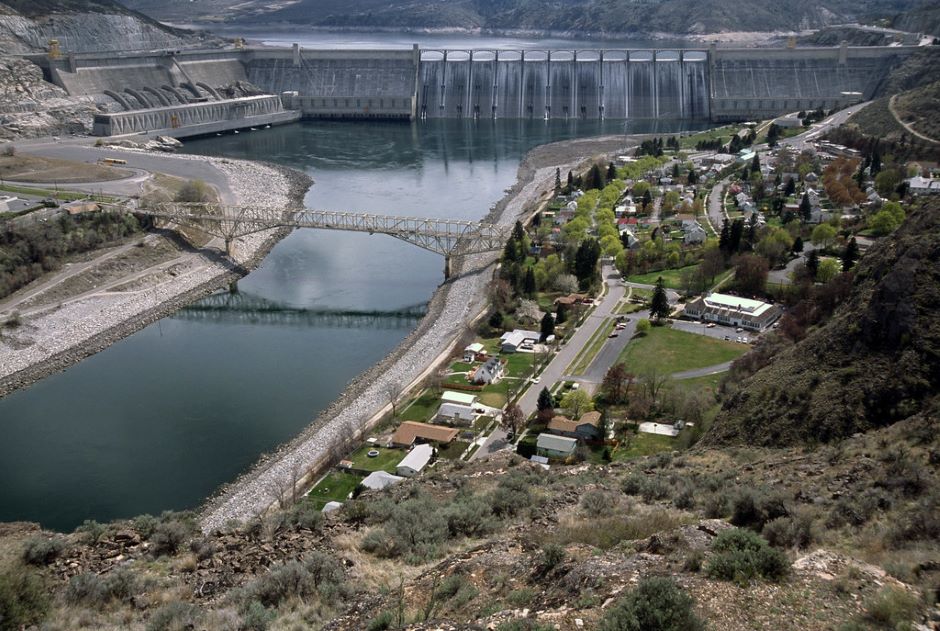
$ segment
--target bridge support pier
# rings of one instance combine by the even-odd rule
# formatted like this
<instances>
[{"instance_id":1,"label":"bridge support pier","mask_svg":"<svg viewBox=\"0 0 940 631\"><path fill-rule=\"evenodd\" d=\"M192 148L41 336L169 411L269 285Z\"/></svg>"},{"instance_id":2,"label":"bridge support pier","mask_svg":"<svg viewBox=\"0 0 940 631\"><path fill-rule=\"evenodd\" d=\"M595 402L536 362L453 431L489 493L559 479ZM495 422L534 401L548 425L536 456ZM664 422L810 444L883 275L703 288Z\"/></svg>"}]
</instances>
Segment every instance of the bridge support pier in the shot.
<instances>
[{"instance_id":1,"label":"bridge support pier","mask_svg":"<svg viewBox=\"0 0 940 631\"><path fill-rule=\"evenodd\" d=\"M450 255L445 255L444 273L444 277L445 281L449 279L452 273L452 263Z\"/></svg>"},{"instance_id":2,"label":"bridge support pier","mask_svg":"<svg viewBox=\"0 0 940 631\"><path fill-rule=\"evenodd\" d=\"M225 250L228 257L234 260L234 256L233 239L225 239Z\"/></svg>"}]
</instances>

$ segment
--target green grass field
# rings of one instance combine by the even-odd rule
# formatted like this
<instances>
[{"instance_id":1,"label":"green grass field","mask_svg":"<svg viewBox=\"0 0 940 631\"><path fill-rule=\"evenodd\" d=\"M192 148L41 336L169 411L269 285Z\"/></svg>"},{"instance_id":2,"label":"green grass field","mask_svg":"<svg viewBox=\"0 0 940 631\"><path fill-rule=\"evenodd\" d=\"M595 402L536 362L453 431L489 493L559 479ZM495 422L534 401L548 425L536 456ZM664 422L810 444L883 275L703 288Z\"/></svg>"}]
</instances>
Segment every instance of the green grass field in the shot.
<instances>
[{"instance_id":1,"label":"green grass field","mask_svg":"<svg viewBox=\"0 0 940 631\"><path fill-rule=\"evenodd\" d=\"M347 456L347 459L352 461L354 468L361 470L372 471L377 471L381 470L391 473L395 473L397 464L404 458L405 454L402 450L388 448L366 444L362 446L351 454ZM375 457L370 457L366 454L371 450L379 451L379 455Z\"/></svg>"},{"instance_id":2,"label":"green grass field","mask_svg":"<svg viewBox=\"0 0 940 631\"><path fill-rule=\"evenodd\" d=\"M354 474L343 472L331 472L318 484L308 493L308 497L320 510L329 501L345 502L349 495L364 478Z\"/></svg>"},{"instance_id":3,"label":"green grass field","mask_svg":"<svg viewBox=\"0 0 940 631\"><path fill-rule=\"evenodd\" d=\"M459 441L454 441L446 445L443 445L438 448L438 457L443 459L454 460L458 459L469 446L469 442Z\"/></svg>"},{"instance_id":4,"label":"green grass field","mask_svg":"<svg viewBox=\"0 0 940 631\"><path fill-rule=\"evenodd\" d=\"M682 289L682 283L681 281L683 272L687 270L691 271L695 269L698 265L692 265L681 268L669 269L652 272L645 274L630 276L627 281L642 284L655 285L659 277L662 277L665 286L672 289Z\"/></svg>"},{"instance_id":5,"label":"green grass field","mask_svg":"<svg viewBox=\"0 0 940 631\"><path fill-rule=\"evenodd\" d=\"M424 422L428 421L440 406L441 401L440 396L430 390L426 390L406 408L401 413L401 418L404 420Z\"/></svg>"},{"instance_id":6,"label":"green grass field","mask_svg":"<svg viewBox=\"0 0 940 631\"><path fill-rule=\"evenodd\" d=\"M653 327L646 336L634 339L626 347L618 360L626 363L629 370L639 375L647 370L654 369L660 374L671 374L676 372L706 367L733 360L743 354L750 348L746 345L735 343L664 327Z\"/></svg>"}]
</instances>

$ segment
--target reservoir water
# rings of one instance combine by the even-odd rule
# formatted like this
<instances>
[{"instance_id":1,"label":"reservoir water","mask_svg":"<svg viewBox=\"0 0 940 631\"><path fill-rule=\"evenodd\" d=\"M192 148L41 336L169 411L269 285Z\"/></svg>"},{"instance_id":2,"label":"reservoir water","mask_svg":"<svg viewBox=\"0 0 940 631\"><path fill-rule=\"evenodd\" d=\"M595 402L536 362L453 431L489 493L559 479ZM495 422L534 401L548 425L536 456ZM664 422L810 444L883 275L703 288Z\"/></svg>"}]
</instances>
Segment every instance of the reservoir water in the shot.
<instances>
[{"instance_id":1,"label":"reservoir water","mask_svg":"<svg viewBox=\"0 0 940 631\"><path fill-rule=\"evenodd\" d=\"M442 279L442 258L386 236L298 230L279 243L256 271L239 281L237 296L221 294L150 326L65 371L0 400L0 521L31 520L55 529L71 529L86 519L104 520L197 506L221 484L232 480L264 453L297 434L359 373L386 355L416 324L415 314ZM314 208L473 219L482 217L514 181L520 157L533 146L554 140L605 133L676 131L683 123L643 123L625 130L623 122L589 123L439 120L416 124L308 122L269 130L189 141L185 149L191 153L272 161L303 170L317 181L305 201Z\"/></svg>"}]
</instances>

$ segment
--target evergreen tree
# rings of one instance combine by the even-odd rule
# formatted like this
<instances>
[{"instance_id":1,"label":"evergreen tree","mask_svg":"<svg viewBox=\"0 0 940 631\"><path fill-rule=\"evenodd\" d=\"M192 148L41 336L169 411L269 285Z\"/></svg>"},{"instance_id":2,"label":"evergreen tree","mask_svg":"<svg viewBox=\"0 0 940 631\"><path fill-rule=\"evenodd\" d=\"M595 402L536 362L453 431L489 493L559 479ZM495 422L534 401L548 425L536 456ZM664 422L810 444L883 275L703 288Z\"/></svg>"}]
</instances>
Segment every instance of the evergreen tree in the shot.
<instances>
[{"instance_id":1,"label":"evergreen tree","mask_svg":"<svg viewBox=\"0 0 940 631\"><path fill-rule=\"evenodd\" d=\"M843 271L848 271L853 268L859 256L859 249L855 237L852 237L848 242L842 254L842 267Z\"/></svg>"},{"instance_id":2,"label":"evergreen tree","mask_svg":"<svg viewBox=\"0 0 940 631\"><path fill-rule=\"evenodd\" d=\"M644 192L643 199L643 204L644 210L651 204L653 200L651 191L648 189Z\"/></svg>"},{"instance_id":3,"label":"evergreen tree","mask_svg":"<svg viewBox=\"0 0 940 631\"><path fill-rule=\"evenodd\" d=\"M567 177L567 193L571 193L574 188L574 177L573 172L569 169Z\"/></svg>"},{"instance_id":4,"label":"evergreen tree","mask_svg":"<svg viewBox=\"0 0 940 631\"><path fill-rule=\"evenodd\" d=\"M575 261L574 272L579 281L579 286L583 289L590 287L596 274L596 269L601 250L598 241L594 239L585 239L579 246L575 256Z\"/></svg>"},{"instance_id":5,"label":"evergreen tree","mask_svg":"<svg viewBox=\"0 0 940 631\"><path fill-rule=\"evenodd\" d=\"M759 156L755 153L754 157L751 163L750 168L751 173L755 173L760 172L760 165Z\"/></svg>"},{"instance_id":6,"label":"evergreen tree","mask_svg":"<svg viewBox=\"0 0 940 631\"><path fill-rule=\"evenodd\" d=\"M812 218L812 205L809 197L808 192L804 192L803 196L800 203L799 209L801 217L804 222L809 222Z\"/></svg>"},{"instance_id":7,"label":"evergreen tree","mask_svg":"<svg viewBox=\"0 0 940 631\"><path fill-rule=\"evenodd\" d=\"M523 284L523 292L528 296L533 296L536 292L536 282L532 266L528 267L525 274Z\"/></svg>"},{"instance_id":8,"label":"evergreen tree","mask_svg":"<svg viewBox=\"0 0 940 631\"><path fill-rule=\"evenodd\" d=\"M521 222L517 220L514 226L512 234L512 239L522 244L525 234L524 228Z\"/></svg>"},{"instance_id":9,"label":"evergreen tree","mask_svg":"<svg viewBox=\"0 0 940 631\"><path fill-rule=\"evenodd\" d=\"M814 249L807 255L805 264L811 281L815 281L819 268L819 256L817 250Z\"/></svg>"},{"instance_id":10,"label":"evergreen tree","mask_svg":"<svg viewBox=\"0 0 940 631\"><path fill-rule=\"evenodd\" d=\"M659 319L668 317L671 313L671 308L669 304L664 284L663 278L659 277L656 283L651 302L650 310L651 315Z\"/></svg>"},{"instance_id":11,"label":"evergreen tree","mask_svg":"<svg viewBox=\"0 0 940 631\"><path fill-rule=\"evenodd\" d=\"M797 236L793 243L792 252L796 253L800 253L803 251L804 247L803 241L801 236Z\"/></svg>"},{"instance_id":12,"label":"evergreen tree","mask_svg":"<svg viewBox=\"0 0 940 631\"><path fill-rule=\"evenodd\" d=\"M568 309L566 304L562 303L559 303L556 309L556 314L555 323L560 324L566 322Z\"/></svg>"},{"instance_id":13,"label":"evergreen tree","mask_svg":"<svg viewBox=\"0 0 940 631\"><path fill-rule=\"evenodd\" d=\"M607 173L607 183L611 182L617 178L617 172L616 167L613 162L610 162L608 166Z\"/></svg>"},{"instance_id":14,"label":"evergreen tree","mask_svg":"<svg viewBox=\"0 0 940 631\"><path fill-rule=\"evenodd\" d=\"M795 193L796 187L795 181L792 177L788 177L786 184L786 186L784 191L784 195L791 196Z\"/></svg>"},{"instance_id":15,"label":"evergreen tree","mask_svg":"<svg viewBox=\"0 0 940 631\"><path fill-rule=\"evenodd\" d=\"M871 158L870 171L870 175L873 177L878 174L881 170L882 163L881 162L881 157L880 150L877 144L876 144L873 150Z\"/></svg>"},{"instance_id":16,"label":"evergreen tree","mask_svg":"<svg viewBox=\"0 0 940 631\"><path fill-rule=\"evenodd\" d=\"M550 336L554 334L555 321L551 314L552 313L545 313L540 322L541 341L545 341Z\"/></svg>"},{"instance_id":17,"label":"evergreen tree","mask_svg":"<svg viewBox=\"0 0 940 631\"><path fill-rule=\"evenodd\" d=\"M674 180L678 180L680 174L680 170L678 162L677 162L673 164L672 176Z\"/></svg>"},{"instance_id":18,"label":"evergreen tree","mask_svg":"<svg viewBox=\"0 0 940 631\"><path fill-rule=\"evenodd\" d=\"M555 408L555 402L551 393L547 387L543 387L539 395L537 402L537 410L541 412Z\"/></svg>"},{"instance_id":19,"label":"evergreen tree","mask_svg":"<svg viewBox=\"0 0 940 631\"><path fill-rule=\"evenodd\" d=\"M730 226L727 219L724 219L722 223L719 239L719 250L725 254L726 256L731 254L730 243Z\"/></svg>"},{"instance_id":20,"label":"evergreen tree","mask_svg":"<svg viewBox=\"0 0 940 631\"><path fill-rule=\"evenodd\" d=\"M597 164L593 164L589 172L588 181L586 188L591 189L602 189L605 185L604 175L600 168Z\"/></svg>"},{"instance_id":21,"label":"evergreen tree","mask_svg":"<svg viewBox=\"0 0 940 631\"><path fill-rule=\"evenodd\" d=\"M730 234L728 245L730 253L740 252L744 230L744 223L743 219L735 219L731 225Z\"/></svg>"},{"instance_id":22,"label":"evergreen tree","mask_svg":"<svg viewBox=\"0 0 940 631\"><path fill-rule=\"evenodd\" d=\"M698 174L694 169L690 169L688 173L687 180L688 185L696 185L698 180Z\"/></svg>"},{"instance_id":23,"label":"evergreen tree","mask_svg":"<svg viewBox=\"0 0 940 631\"><path fill-rule=\"evenodd\" d=\"M511 264L518 261L518 249L516 240L511 238L506 243L504 250L502 259L504 264Z\"/></svg>"},{"instance_id":24,"label":"evergreen tree","mask_svg":"<svg viewBox=\"0 0 940 631\"><path fill-rule=\"evenodd\" d=\"M562 190L561 175L560 168L556 167L555 180L555 194L556 196L560 195Z\"/></svg>"}]
</instances>

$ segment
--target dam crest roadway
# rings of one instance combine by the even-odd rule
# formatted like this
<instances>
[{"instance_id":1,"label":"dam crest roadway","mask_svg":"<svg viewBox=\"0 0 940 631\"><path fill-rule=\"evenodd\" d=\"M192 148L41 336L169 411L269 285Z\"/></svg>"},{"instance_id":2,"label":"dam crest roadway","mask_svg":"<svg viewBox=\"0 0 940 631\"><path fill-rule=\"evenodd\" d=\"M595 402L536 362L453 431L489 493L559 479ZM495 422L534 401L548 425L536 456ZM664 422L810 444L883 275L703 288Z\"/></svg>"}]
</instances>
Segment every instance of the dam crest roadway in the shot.
<instances>
[{"instance_id":1,"label":"dam crest roadway","mask_svg":"<svg viewBox=\"0 0 940 631\"><path fill-rule=\"evenodd\" d=\"M138 208L135 213L193 227L224 240L228 255L232 254L231 244L235 239L261 231L277 228L307 228L385 234L445 257L445 279L450 277L452 256L501 251L509 237L510 228L489 223L454 219L437 219L309 209L290 211L252 206L234 206L198 203L165 203L149 208Z\"/></svg>"}]
</instances>

